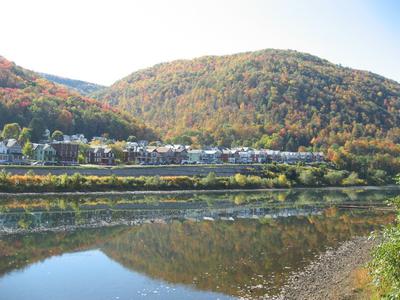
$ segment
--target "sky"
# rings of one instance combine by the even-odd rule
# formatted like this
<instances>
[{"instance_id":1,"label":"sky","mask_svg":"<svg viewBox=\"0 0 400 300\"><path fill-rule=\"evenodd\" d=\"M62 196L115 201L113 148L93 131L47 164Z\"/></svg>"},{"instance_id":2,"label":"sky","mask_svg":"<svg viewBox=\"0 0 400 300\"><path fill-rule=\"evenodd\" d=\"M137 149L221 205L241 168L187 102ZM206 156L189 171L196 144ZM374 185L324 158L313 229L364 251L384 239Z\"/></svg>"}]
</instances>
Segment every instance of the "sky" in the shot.
<instances>
[{"instance_id":1,"label":"sky","mask_svg":"<svg viewBox=\"0 0 400 300\"><path fill-rule=\"evenodd\" d=\"M2 0L0 6L0 54L21 66L36 71L107 85L111 84L137 70L159 63L179 59L188 59L206 55L223 55L269 48L292 49L312 54L344 66L371 71L400 82L400 1L392 0L178 0Z\"/></svg>"}]
</instances>

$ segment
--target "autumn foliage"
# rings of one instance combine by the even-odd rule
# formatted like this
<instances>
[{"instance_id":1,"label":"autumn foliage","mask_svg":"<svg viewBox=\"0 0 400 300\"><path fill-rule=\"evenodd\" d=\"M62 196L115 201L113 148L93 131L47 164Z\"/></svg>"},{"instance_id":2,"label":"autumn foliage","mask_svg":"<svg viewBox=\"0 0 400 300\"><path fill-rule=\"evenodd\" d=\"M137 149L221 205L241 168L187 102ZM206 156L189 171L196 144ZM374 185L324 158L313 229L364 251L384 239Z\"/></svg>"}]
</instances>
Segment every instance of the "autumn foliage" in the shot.
<instances>
[{"instance_id":1,"label":"autumn foliage","mask_svg":"<svg viewBox=\"0 0 400 300\"><path fill-rule=\"evenodd\" d=\"M45 129L53 130L62 130L65 134L83 133L88 137L99 136L103 134L108 134L115 138L127 138L130 134L143 138L155 136L146 126L130 116L95 100L78 94L62 86L49 82L35 73L20 67L0 56L0 128L9 123L17 123L24 127L32 128L34 137L40 138Z\"/></svg>"}]
</instances>

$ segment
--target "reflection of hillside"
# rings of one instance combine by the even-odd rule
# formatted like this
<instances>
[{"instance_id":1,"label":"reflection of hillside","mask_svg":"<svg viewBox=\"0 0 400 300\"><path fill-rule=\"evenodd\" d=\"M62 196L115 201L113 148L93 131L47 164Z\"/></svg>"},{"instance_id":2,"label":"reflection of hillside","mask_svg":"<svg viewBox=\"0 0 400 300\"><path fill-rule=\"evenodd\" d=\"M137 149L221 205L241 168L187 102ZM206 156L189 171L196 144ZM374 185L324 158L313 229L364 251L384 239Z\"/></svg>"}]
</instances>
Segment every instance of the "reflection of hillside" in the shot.
<instances>
[{"instance_id":1,"label":"reflection of hillside","mask_svg":"<svg viewBox=\"0 0 400 300\"><path fill-rule=\"evenodd\" d=\"M323 215L304 217L294 217L278 219L248 220L238 220L234 222L182 222L176 221L169 224L147 224L127 231L104 244L101 248L107 255L128 268L145 273L150 276L174 283L192 284L201 289L217 291L235 295L241 295L239 287L243 288L245 284L252 285L273 282L270 286L280 286L289 272L285 267L298 268L306 264L306 260L325 247L334 246L336 241L343 241L354 235L363 235L368 233L379 225L387 223L394 218L390 215L377 215L370 211L358 212L340 212L332 208L324 211ZM253 293L263 295L266 289L257 289Z\"/></svg>"},{"instance_id":2,"label":"reflection of hillside","mask_svg":"<svg viewBox=\"0 0 400 300\"><path fill-rule=\"evenodd\" d=\"M66 252L79 251L97 247L105 241L122 233L127 228L116 227L112 228L92 229L78 230L71 232L57 232L35 233L24 235L3 236L0 240L0 276L12 270L21 269L29 265L55 255L60 255Z\"/></svg>"}]
</instances>

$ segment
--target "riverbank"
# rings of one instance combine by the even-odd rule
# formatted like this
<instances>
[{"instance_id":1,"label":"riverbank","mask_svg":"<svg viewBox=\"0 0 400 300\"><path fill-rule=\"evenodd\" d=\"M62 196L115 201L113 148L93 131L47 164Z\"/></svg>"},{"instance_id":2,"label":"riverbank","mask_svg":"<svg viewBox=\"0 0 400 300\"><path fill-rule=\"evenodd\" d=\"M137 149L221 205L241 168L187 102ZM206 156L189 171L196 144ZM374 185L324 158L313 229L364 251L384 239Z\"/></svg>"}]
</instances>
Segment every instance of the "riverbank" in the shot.
<instances>
[{"instance_id":1,"label":"riverbank","mask_svg":"<svg viewBox=\"0 0 400 300\"><path fill-rule=\"evenodd\" d=\"M379 241L376 239L371 239L367 237L357 237L345 242L336 250L329 250L322 254L304 270L293 274L284 286L280 295L276 297L266 299L280 300L287 299L312 299L316 300L339 299L366 299L365 291L357 289L354 283L354 273L363 268L371 259L371 252L374 246L378 245Z\"/></svg>"},{"instance_id":2,"label":"riverbank","mask_svg":"<svg viewBox=\"0 0 400 300\"><path fill-rule=\"evenodd\" d=\"M23 175L29 172L33 172L37 175L61 175L66 174L70 176L76 173L78 173L84 176L110 176L114 175L120 177L160 176L206 176L208 173L213 172L218 176L232 176L238 173L243 174L249 174L252 172L257 172L262 169L265 164L222 164L218 165L171 165L149 166L134 165L114 166L87 165L73 166L0 166L0 168L13 175Z\"/></svg>"},{"instance_id":3,"label":"riverbank","mask_svg":"<svg viewBox=\"0 0 400 300\"><path fill-rule=\"evenodd\" d=\"M30 171L22 175L13 174L4 169L0 173L0 192L16 193L31 192L91 192L126 191L147 191L157 190L161 191L180 190L205 190L248 189L284 188L299 187L355 186L369 184L365 179L360 179L357 174L344 171L335 170L324 167L270 165L261 170L246 170L250 174L245 175L239 172L232 176L219 176L214 172L210 172L205 176L133 176L118 176L114 174L107 176L82 175L81 173L54 175L50 174L40 175ZM233 168L231 171L237 172Z\"/></svg>"}]
</instances>

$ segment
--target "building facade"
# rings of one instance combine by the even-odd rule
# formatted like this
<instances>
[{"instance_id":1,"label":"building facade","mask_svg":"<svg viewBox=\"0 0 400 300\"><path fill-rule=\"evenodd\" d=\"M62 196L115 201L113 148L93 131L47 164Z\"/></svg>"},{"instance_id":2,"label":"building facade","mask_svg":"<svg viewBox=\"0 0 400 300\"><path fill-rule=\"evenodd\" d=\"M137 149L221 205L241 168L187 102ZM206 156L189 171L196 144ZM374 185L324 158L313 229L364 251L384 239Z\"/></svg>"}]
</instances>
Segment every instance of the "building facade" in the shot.
<instances>
[{"instance_id":1,"label":"building facade","mask_svg":"<svg viewBox=\"0 0 400 300\"><path fill-rule=\"evenodd\" d=\"M47 162L52 163L56 163L57 153L56 155L56 150L49 144L33 144L33 154L32 159L36 161Z\"/></svg>"},{"instance_id":2,"label":"building facade","mask_svg":"<svg viewBox=\"0 0 400 300\"><path fill-rule=\"evenodd\" d=\"M77 164L78 162L79 149L79 145L75 143L59 142L55 142L50 145L56 150L56 161L62 164Z\"/></svg>"}]
</instances>

